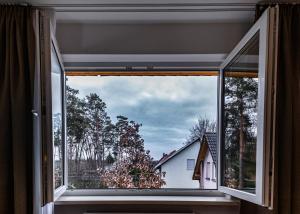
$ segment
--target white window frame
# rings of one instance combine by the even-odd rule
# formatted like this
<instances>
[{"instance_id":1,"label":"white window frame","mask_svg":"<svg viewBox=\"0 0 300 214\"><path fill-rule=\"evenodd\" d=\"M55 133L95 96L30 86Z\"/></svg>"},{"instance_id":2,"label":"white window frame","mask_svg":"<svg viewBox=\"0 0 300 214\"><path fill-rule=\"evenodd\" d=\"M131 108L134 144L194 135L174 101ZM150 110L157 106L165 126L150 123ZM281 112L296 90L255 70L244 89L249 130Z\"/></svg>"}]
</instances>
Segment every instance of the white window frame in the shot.
<instances>
[{"instance_id":1,"label":"white window frame","mask_svg":"<svg viewBox=\"0 0 300 214\"><path fill-rule=\"evenodd\" d=\"M68 178L68 168L67 147L67 141L66 136L67 132L66 125L66 106L65 85L66 80L65 73L65 72L62 59L60 53L57 42L53 34L52 28L51 30L51 44L55 53L54 53L57 58L60 68L62 72L61 84L62 88L62 110L63 114L62 119L62 144L63 149L62 154L63 155L62 159L63 171L62 170L63 176L63 185L55 189L53 184L54 191L53 200L55 201L60 196L67 190ZM53 149L55 149L54 146Z\"/></svg>"},{"instance_id":2,"label":"white window frame","mask_svg":"<svg viewBox=\"0 0 300 214\"><path fill-rule=\"evenodd\" d=\"M41 104L42 120L41 118L42 125L41 129L42 135L42 164L41 168L42 174L42 202L43 206L49 203L56 201L67 189L68 180L66 137L66 121L65 84L65 71L59 49L54 34L47 12L43 11L40 14L40 40L39 47L40 51L41 75ZM55 172L54 153L54 148L52 136L52 84L51 80L52 64L52 50L53 50L61 70L62 114L62 145L63 149L62 151L63 155L62 160L63 169L62 170L63 182L61 186L55 189L54 172Z\"/></svg>"},{"instance_id":3,"label":"white window frame","mask_svg":"<svg viewBox=\"0 0 300 214\"><path fill-rule=\"evenodd\" d=\"M226 54L121 54L123 55L115 54L96 54L92 55L88 54L63 54L63 61L69 65L65 67L67 76L70 71L75 75L84 71L92 75L92 72L100 72L101 74L116 75L126 75L126 72L145 75L149 71L150 75L167 75L174 76L174 74L182 76L194 76L201 75L202 71L204 74L211 73L208 75L215 75L219 73L218 66L225 58ZM112 195L117 196L121 195L134 196L138 195L161 196L159 195L168 196L214 196L219 197L225 195L217 190L189 189L177 188L164 188L160 189L151 189L153 190L145 189L81 189L67 190L62 196L87 196L91 195L100 196L110 196ZM85 63L107 63L112 65L104 67L81 67L77 64L73 65L71 64L76 62ZM195 63L200 63L210 62L217 65L207 67L195 66ZM156 64L148 70L147 64ZM177 66L178 62L184 64L184 66ZM114 66L115 61L119 63L117 67ZM141 66L142 63L146 66ZM129 66L130 70L127 70ZM111 74L115 72L117 74Z\"/></svg>"},{"instance_id":4,"label":"white window frame","mask_svg":"<svg viewBox=\"0 0 300 214\"><path fill-rule=\"evenodd\" d=\"M218 181L218 190L210 191L198 189L162 189L153 191L137 190L119 190L121 189L113 190L112 189L106 190L79 190L65 191L66 187L59 192L56 192L56 198L64 192L64 196L108 196L131 195L168 196L181 196L185 195L204 196L204 195L218 197L223 196L222 192L252 202L259 204L263 204L263 182L261 178L258 185L256 185L256 190L260 189L260 193L256 195L228 188L221 185L221 166L220 162L221 158L220 153L220 134L218 137L218 152L219 156L218 160L218 164L211 164L211 169L218 165L218 170L217 168L214 174ZM223 55L169 55L128 55L126 56L122 55L123 59L119 60L117 59L121 56L115 55L108 55L86 56L82 62L115 62L119 61L124 63L125 65L135 61L136 57L139 56L137 62L152 62L157 61L160 63L164 63L165 58L169 62L183 62L188 63L197 62L201 58L203 62L211 60L213 62L222 61L221 71L239 51L242 46L246 44L249 39L259 30L265 30L260 33L260 48L264 47L265 51L267 48L267 39L268 21L270 14L270 10L267 10L263 16L259 20L251 29L231 53L224 62L223 59ZM265 161L264 152L264 144L259 143L259 147L261 150L257 153L260 157L258 162L257 171L263 178L265 170L264 165ZM75 62L84 56L64 55L64 62ZM153 68L158 71L162 69L176 70L177 67L171 67L159 67ZM260 59L260 67L266 67L266 57ZM84 68L76 67L70 67L71 70L84 70ZM263 135L259 135L258 139L263 143ZM66 186L67 184L67 166L65 172ZM264 83L259 85L260 89L265 87ZM216 71L215 67L211 68L212 73ZM101 70L101 66L97 68L90 68L92 69ZM222 82L222 77L220 77L218 82ZM218 114L218 118L220 119L220 108ZM260 96L265 93L260 91ZM223 93L220 87L219 93ZM219 122L219 131L220 129L220 121ZM91 56L93 60L89 60ZM207 69L203 69L203 71L207 71ZM263 54L266 55L266 50ZM264 109L259 111L264 112ZM91 71L88 68L87 71ZM265 128L264 126L259 128ZM188 66L186 67L188 71ZM219 103L219 108L221 104Z\"/></svg>"},{"instance_id":5,"label":"white window frame","mask_svg":"<svg viewBox=\"0 0 300 214\"><path fill-rule=\"evenodd\" d=\"M266 154L268 153L267 149L268 141L266 141L268 130L266 126L266 105L267 101L266 92L268 86L266 81L268 80L267 73L272 53L269 52L273 32L274 29L271 21L275 18L275 8L268 8L237 45L220 66L220 80L219 97L218 134L218 151L219 156L218 161L218 189L222 192L253 203L266 206L268 205L267 196L268 192L266 186L266 177L269 177L269 170L266 164L269 158ZM254 36L259 31L259 68L258 77L259 81L258 86L258 99L257 132L256 159L256 190L255 194L223 186L222 181L223 166L222 147L223 142L222 135L223 128L222 123L223 117L222 113L223 105L223 89L224 73L223 71L226 67Z\"/></svg>"}]
</instances>

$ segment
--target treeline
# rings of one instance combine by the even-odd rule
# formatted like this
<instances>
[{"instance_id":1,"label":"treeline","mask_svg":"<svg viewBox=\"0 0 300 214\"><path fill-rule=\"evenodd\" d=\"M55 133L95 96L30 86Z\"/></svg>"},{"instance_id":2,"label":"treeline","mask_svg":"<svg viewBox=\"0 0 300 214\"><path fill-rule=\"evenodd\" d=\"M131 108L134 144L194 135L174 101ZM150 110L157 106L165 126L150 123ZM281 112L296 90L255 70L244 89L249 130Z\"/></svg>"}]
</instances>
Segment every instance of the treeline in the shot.
<instances>
[{"instance_id":1,"label":"treeline","mask_svg":"<svg viewBox=\"0 0 300 214\"><path fill-rule=\"evenodd\" d=\"M129 121L127 117L123 116L117 116L117 123L113 123L106 110L106 104L97 94L92 93L83 98L78 98L79 91L71 88L68 85L66 89L67 105L67 134L69 169L69 182L75 188L160 188L164 183L160 176L153 168L153 160L148 151L144 150L144 141L139 133L141 125L134 121Z\"/></svg>"}]
</instances>

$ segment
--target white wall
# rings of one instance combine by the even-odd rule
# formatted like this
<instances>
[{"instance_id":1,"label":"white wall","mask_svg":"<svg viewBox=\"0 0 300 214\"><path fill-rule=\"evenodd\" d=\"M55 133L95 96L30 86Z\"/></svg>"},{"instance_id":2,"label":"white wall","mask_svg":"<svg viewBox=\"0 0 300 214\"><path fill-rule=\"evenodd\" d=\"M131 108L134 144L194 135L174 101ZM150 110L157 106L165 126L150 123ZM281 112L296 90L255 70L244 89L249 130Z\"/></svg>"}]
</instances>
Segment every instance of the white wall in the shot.
<instances>
[{"instance_id":1,"label":"white wall","mask_svg":"<svg viewBox=\"0 0 300 214\"><path fill-rule=\"evenodd\" d=\"M195 159L195 163L196 162L197 156L200 148L200 144L199 142L195 142L195 143L191 145L187 148L162 165L161 170L162 172L166 172L165 179L166 183L167 184L162 187L165 188L199 188L200 186L199 181L195 180L192 180L192 178L194 170L187 170L187 159Z\"/></svg>"},{"instance_id":2,"label":"white wall","mask_svg":"<svg viewBox=\"0 0 300 214\"><path fill-rule=\"evenodd\" d=\"M179 203L167 204L163 203L159 204L154 202L153 204L145 202L145 204L124 203L116 204L85 204L84 202L80 204L71 204L73 203L62 205L56 205L54 214L81 214L92 211L102 213L163 213L172 213L177 214L175 213L206 214L239 214L239 206L235 204L235 205L228 204L224 205L216 205L218 206L210 205L204 205L200 202L199 205L193 205L186 203L184 206L183 203Z\"/></svg>"},{"instance_id":3,"label":"white wall","mask_svg":"<svg viewBox=\"0 0 300 214\"><path fill-rule=\"evenodd\" d=\"M250 23L210 23L176 24L91 24L69 23L57 23L57 29L56 34L60 49L63 54L204 54L229 53L244 35L252 24Z\"/></svg>"},{"instance_id":4,"label":"white wall","mask_svg":"<svg viewBox=\"0 0 300 214\"><path fill-rule=\"evenodd\" d=\"M208 151L205 157L204 162L204 168L202 176L203 186L204 189L215 189L217 188L217 184L216 180L213 180L212 169L213 166L216 174L216 168L214 166L213 160L210 152ZM206 179L207 171L207 162L211 163L210 164L210 170L208 172L210 180ZM217 178L217 176L215 173L215 178Z\"/></svg>"}]
</instances>

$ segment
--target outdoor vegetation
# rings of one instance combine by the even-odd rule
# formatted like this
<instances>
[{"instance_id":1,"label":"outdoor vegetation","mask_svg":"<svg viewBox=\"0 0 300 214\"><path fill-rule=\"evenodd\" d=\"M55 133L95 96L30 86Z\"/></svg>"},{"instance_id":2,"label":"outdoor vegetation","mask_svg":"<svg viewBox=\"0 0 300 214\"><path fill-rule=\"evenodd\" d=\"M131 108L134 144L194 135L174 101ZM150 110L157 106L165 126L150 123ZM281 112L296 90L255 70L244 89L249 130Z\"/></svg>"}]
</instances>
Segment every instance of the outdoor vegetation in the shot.
<instances>
[{"instance_id":1,"label":"outdoor vegetation","mask_svg":"<svg viewBox=\"0 0 300 214\"><path fill-rule=\"evenodd\" d=\"M67 122L68 183L70 188L82 189L93 188L147 188L154 189L161 188L166 184L162 175L153 167L159 162L150 156L150 151L145 149L144 140L140 131L142 127L141 121L134 121L124 115L117 116L113 121L108 114L106 103L95 92L83 97L79 97L79 90L66 86ZM233 188L255 190L255 182L257 122L257 92L258 85L257 78L246 77L240 78L225 75L224 106L224 129L225 149L224 185ZM190 143L201 138L206 131L216 132L216 122L201 116L196 123L190 128L188 137L184 143ZM60 122L55 122L54 143L56 154L62 154L60 145L61 137L61 129L57 128ZM56 170L56 186L60 185L62 181L61 170ZM60 157L56 157L56 167L61 168Z\"/></svg>"},{"instance_id":2,"label":"outdoor vegetation","mask_svg":"<svg viewBox=\"0 0 300 214\"><path fill-rule=\"evenodd\" d=\"M250 78L246 77L242 78L230 77L231 76L225 78L225 89L224 94L225 98L224 113L224 122L225 128L224 132L225 136L225 176L224 181L226 186L239 189L247 189L251 190L255 189L256 161L256 148L257 126L257 92L258 85L257 78Z\"/></svg>"},{"instance_id":3,"label":"outdoor vegetation","mask_svg":"<svg viewBox=\"0 0 300 214\"><path fill-rule=\"evenodd\" d=\"M69 167L69 182L70 188L160 188L164 183L160 176L159 172L155 172L153 168L155 163L149 152L144 149L144 141L140 135L139 130L142 125L123 116L118 116L116 124L112 122L106 111L106 105L97 94L91 94L82 99L77 96L80 91L67 87L66 93L67 97L67 136Z\"/></svg>"},{"instance_id":4,"label":"outdoor vegetation","mask_svg":"<svg viewBox=\"0 0 300 214\"><path fill-rule=\"evenodd\" d=\"M150 188L152 189L161 188L165 183L159 171L155 171L154 167L158 160L154 160L151 156L149 150L145 150L144 145L144 141L140 133L140 129L143 125L137 121L133 121L123 115L119 115L114 124L107 113L106 104L97 94L92 93L82 98L79 97L79 91L68 86L66 89L67 109L67 126L68 170L69 188L77 188L81 189L94 188ZM200 118L196 124L190 130L190 134L185 143L201 138L205 131L215 131L216 127L216 123L204 118Z\"/></svg>"}]
</instances>

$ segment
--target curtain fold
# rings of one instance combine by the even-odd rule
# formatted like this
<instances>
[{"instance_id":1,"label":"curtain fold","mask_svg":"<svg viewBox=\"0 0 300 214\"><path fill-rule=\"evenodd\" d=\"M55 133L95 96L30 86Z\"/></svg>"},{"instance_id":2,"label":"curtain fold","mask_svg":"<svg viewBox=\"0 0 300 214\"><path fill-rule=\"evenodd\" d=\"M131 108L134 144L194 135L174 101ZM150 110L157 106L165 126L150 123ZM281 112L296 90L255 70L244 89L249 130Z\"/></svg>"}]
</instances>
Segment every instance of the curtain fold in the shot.
<instances>
[{"instance_id":1,"label":"curtain fold","mask_svg":"<svg viewBox=\"0 0 300 214\"><path fill-rule=\"evenodd\" d=\"M275 211L279 214L296 214L300 213L300 4L279 4L278 42L278 54L277 58L278 62L277 82L276 109L276 145L277 171L275 175L277 183L276 188L276 207ZM256 6L256 18L258 18L268 6L274 6L274 4L268 5L264 4Z\"/></svg>"},{"instance_id":2,"label":"curtain fold","mask_svg":"<svg viewBox=\"0 0 300 214\"><path fill-rule=\"evenodd\" d=\"M277 97L277 106L276 120L277 124L276 129L277 136L278 160L278 213L283 214L296 214L300 213L300 5L280 5L279 10L279 33L278 56Z\"/></svg>"},{"instance_id":3,"label":"curtain fold","mask_svg":"<svg viewBox=\"0 0 300 214\"><path fill-rule=\"evenodd\" d=\"M0 170L1 174L0 183L0 213L33 214L33 186L32 179L33 173L32 166L33 144L33 121L32 114L34 81L35 63L35 37L33 25L33 10L29 7L0 5Z\"/></svg>"}]
</instances>

